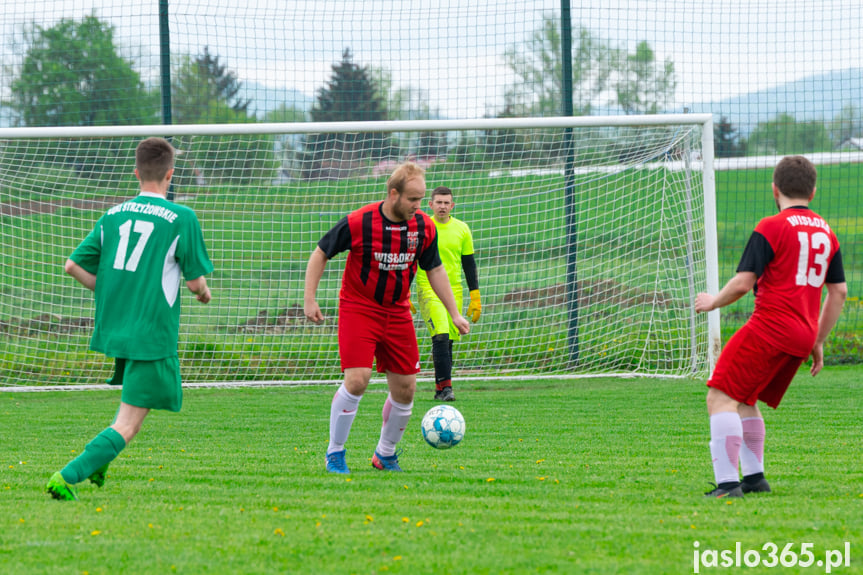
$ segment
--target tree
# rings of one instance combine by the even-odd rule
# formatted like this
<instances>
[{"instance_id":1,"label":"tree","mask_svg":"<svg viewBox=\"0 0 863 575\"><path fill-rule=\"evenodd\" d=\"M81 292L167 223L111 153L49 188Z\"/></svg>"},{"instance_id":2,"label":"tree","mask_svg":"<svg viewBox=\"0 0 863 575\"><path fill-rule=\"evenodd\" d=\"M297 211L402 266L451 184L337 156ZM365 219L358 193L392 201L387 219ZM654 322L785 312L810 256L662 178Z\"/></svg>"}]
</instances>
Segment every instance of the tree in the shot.
<instances>
[{"instance_id":1,"label":"tree","mask_svg":"<svg viewBox=\"0 0 863 575\"><path fill-rule=\"evenodd\" d=\"M439 114L439 110L432 110L429 101L429 96L425 90L411 86L395 86L390 71L381 67L369 67L368 72L370 79L377 89L377 96L385 112L385 116L390 120L422 120L431 119Z\"/></svg>"},{"instance_id":2,"label":"tree","mask_svg":"<svg viewBox=\"0 0 863 575\"><path fill-rule=\"evenodd\" d=\"M24 41L27 47L20 69L11 72L13 79L10 84L11 100L6 104L16 112L18 123L27 126L77 126L151 124L158 122L158 94L147 91L132 63L119 55L114 40L114 28L92 15L79 22L64 18L49 29L34 24L24 31Z\"/></svg>"},{"instance_id":3,"label":"tree","mask_svg":"<svg viewBox=\"0 0 863 575\"><path fill-rule=\"evenodd\" d=\"M276 139L270 135L235 135L231 136L175 136L171 142L179 152L177 159L173 181L176 186L208 186L217 185L223 187L256 185L262 182L269 183L278 172L279 163L276 157ZM228 108L221 102L213 100L204 115L214 123L229 124L254 122L255 118L245 113Z\"/></svg>"},{"instance_id":4,"label":"tree","mask_svg":"<svg viewBox=\"0 0 863 575\"><path fill-rule=\"evenodd\" d=\"M316 100L311 112L312 121L319 122L376 121L387 120L387 111L381 95L381 87L374 81L370 69L354 63L350 49L346 48L339 63L332 66L333 73L329 82L318 90ZM366 160L377 160L398 154L398 149L389 136L381 133L350 133L337 135L327 134L312 134L304 141L304 177L310 179L335 179L353 175Z\"/></svg>"},{"instance_id":5,"label":"tree","mask_svg":"<svg viewBox=\"0 0 863 575\"><path fill-rule=\"evenodd\" d=\"M391 120L426 120L440 117L439 109L432 109L428 94L425 90L411 86L401 87L394 87L391 74L388 70L381 68L372 68L372 75L378 88L380 97L386 108L386 115ZM401 133L393 135L399 143L398 148L407 148L420 157L443 156L447 154L447 141L445 132L423 132L421 133Z\"/></svg>"},{"instance_id":6,"label":"tree","mask_svg":"<svg viewBox=\"0 0 863 575\"><path fill-rule=\"evenodd\" d=\"M193 59L187 56L183 58L173 73L172 90L172 114L176 123L192 123L215 122L214 118L207 115L214 109L226 108L238 114L240 118L246 117L250 100L244 100L238 95L242 85L239 81L235 73L219 62L219 56L210 55L207 45L202 53Z\"/></svg>"},{"instance_id":7,"label":"tree","mask_svg":"<svg viewBox=\"0 0 863 575\"><path fill-rule=\"evenodd\" d=\"M775 119L765 122L759 123L750 135L747 144L747 154L752 155L778 155L799 154L831 150L832 146L824 123L820 121L797 122L795 118L787 114L780 114Z\"/></svg>"},{"instance_id":8,"label":"tree","mask_svg":"<svg viewBox=\"0 0 863 575\"><path fill-rule=\"evenodd\" d=\"M510 166L515 164L519 164L529 156L529 146L523 131L511 129L490 129L481 132L481 142L483 155L486 160L497 164ZM505 105L503 110L497 114L496 118L508 118L517 117L517 106L508 94L505 98Z\"/></svg>"},{"instance_id":9,"label":"tree","mask_svg":"<svg viewBox=\"0 0 863 575\"><path fill-rule=\"evenodd\" d=\"M655 114L663 111L673 99L676 88L676 82L673 61L667 60L661 64L656 63L654 52L647 41L643 41L638 44L634 53L628 54L620 53L616 77L613 84L617 104L628 114Z\"/></svg>"},{"instance_id":10,"label":"tree","mask_svg":"<svg viewBox=\"0 0 863 575\"><path fill-rule=\"evenodd\" d=\"M738 131L733 125L725 116L721 116L719 121L714 126L714 140L715 156L719 158L728 157L736 157L745 155L746 142L739 136Z\"/></svg>"},{"instance_id":11,"label":"tree","mask_svg":"<svg viewBox=\"0 0 863 575\"><path fill-rule=\"evenodd\" d=\"M355 64L350 49L346 48L343 53L341 62L332 66L333 73L327 85L318 90L316 102L311 111L312 121L319 122L352 121L379 121L387 119L385 106L382 100L379 88L372 79L369 69Z\"/></svg>"},{"instance_id":12,"label":"tree","mask_svg":"<svg viewBox=\"0 0 863 575\"><path fill-rule=\"evenodd\" d=\"M259 137L250 136L222 137L204 136L195 138L184 136L174 138L173 143L182 152L178 157L174 180L175 186L228 185L247 185L263 181L270 181L278 169L275 151L276 144L273 136ZM187 124L204 123L246 123L256 121L248 112L249 100L238 97L242 85L236 74L220 61L219 56L210 53L206 45L202 53L193 58L185 55L172 73L172 116L175 123Z\"/></svg>"},{"instance_id":13,"label":"tree","mask_svg":"<svg viewBox=\"0 0 863 575\"><path fill-rule=\"evenodd\" d=\"M518 79L508 90L509 110L517 115L540 116L554 116L563 114L562 53L558 19L546 15L541 24L524 46L512 46L505 54L506 64ZM582 26L573 41L572 67L573 104L574 115L589 115L598 97L607 89L615 52L606 42L596 37Z\"/></svg>"},{"instance_id":14,"label":"tree","mask_svg":"<svg viewBox=\"0 0 863 575\"><path fill-rule=\"evenodd\" d=\"M619 105L627 114L656 113L661 111L673 100L676 84L673 61L656 62L655 53L647 41L638 44L634 53L629 54L592 34L588 29L580 26L573 38L572 69L573 115L589 115L610 89L614 93L613 105ZM545 16L541 25L524 45L509 48L505 54L506 64L518 79L506 92L508 111L518 116L550 116L563 114L563 71L561 41L558 18Z\"/></svg>"},{"instance_id":15,"label":"tree","mask_svg":"<svg viewBox=\"0 0 863 575\"><path fill-rule=\"evenodd\" d=\"M418 157L428 157L432 158L437 157L446 156L447 150L447 141L446 132L420 132L417 137L416 148L415 152Z\"/></svg>"},{"instance_id":16,"label":"tree","mask_svg":"<svg viewBox=\"0 0 863 575\"><path fill-rule=\"evenodd\" d=\"M834 118L830 123L829 130L831 138L835 146L839 146L846 142L852 138L859 138L863 137L863 111L851 103L847 103L842 109Z\"/></svg>"}]
</instances>

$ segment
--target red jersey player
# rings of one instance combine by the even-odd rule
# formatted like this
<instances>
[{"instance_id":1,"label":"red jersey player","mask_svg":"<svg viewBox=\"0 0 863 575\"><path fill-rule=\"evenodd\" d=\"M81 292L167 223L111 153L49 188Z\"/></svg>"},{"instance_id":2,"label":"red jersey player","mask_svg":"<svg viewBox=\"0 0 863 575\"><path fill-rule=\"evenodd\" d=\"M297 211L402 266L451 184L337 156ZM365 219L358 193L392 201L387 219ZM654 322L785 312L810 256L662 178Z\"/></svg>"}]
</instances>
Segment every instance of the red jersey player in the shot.
<instances>
[{"instance_id":1,"label":"red jersey player","mask_svg":"<svg viewBox=\"0 0 863 575\"><path fill-rule=\"evenodd\" d=\"M755 305L753 315L728 341L708 382L707 405L710 417L711 447L716 487L705 495L713 497L741 497L745 493L771 491L763 472L765 425L755 401L760 400L775 409L803 361L812 356L811 374L816 376L823 366L823 344L840 315L847 292L838 240L826 221L808 207L815 194L816 170L810 161L800 155L782 158L774 170L772 190L779 213L761 220L750 237L734 276L715 297L701 292L695 299L696 312L708 312L730 304L755 288ZM826 284L827 296L820 310L822 287ZM739 482L738 459L744 480Z\"/></svg>"},{"instance_id":2,"label":"red jersey player","mask_svg":"<svg viewBox=\"0 0 863 575\"><path fill-rule=\"evenodd\" d=\"M335 473L349 473L345 458L345 445L361 398L368 385L375 359L378 372L386 374L389 393L383 408L383 422L380 438L372 460L373 466L381 470L400 471L396 449L410 418L419 367L419 353L409 301L410 287L418 266L426 271L432 288L444 304L461 334L469 333L469 324L459 313L446 272L439 256L436 231L430 217L418 209L427 189L423 169L414 163L405 163L396 168L388 180L386 200L356 210L341 220L319 241L308 262L305 281L304 312L309 321L323 322L323 315L316 301L316 291L328 260L340 252L348 251L339 300L338 339L344 382L334 395L330 416L330 440L326 456L326 470Z\"/></svg>"}]
</instances>

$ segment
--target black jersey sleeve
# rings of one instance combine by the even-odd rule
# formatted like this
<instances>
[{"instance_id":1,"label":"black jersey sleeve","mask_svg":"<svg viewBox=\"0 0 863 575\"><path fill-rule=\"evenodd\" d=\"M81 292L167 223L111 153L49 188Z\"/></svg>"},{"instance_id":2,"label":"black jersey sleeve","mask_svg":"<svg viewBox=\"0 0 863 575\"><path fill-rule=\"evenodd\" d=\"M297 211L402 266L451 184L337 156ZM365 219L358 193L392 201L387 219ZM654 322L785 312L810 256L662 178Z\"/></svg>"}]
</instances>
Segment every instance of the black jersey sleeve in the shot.
<instances>
[{"instance_id":1,"label":"black jersey sleeve","mask_svg":"<svg viewBox=\"0 0 863 575\"><path fill-rule=\"evenodd\" d=\"M764 272L767 265L775 256L774 252L770 244L764 236L758 232L753 232L748 241L736 270L738 272L754 272L756 277L760 277Z\"/></svg>"},{"instance_id":2,"label":"black jersey sleeve","mask_svg":"<svg viewBox=\"0 0 863 575\"><path fill-rule=\"evenodd\" d=\"M421 269L428 271L442 265L442 262L440 258L438 247L438 237L436 233L428 247L421 252L418 264Z\"/></svg>"},{"instance_id":3,"label":"black jersey sleeve","mask_svg":"<svg viewBox=\"0 0 863 575\"><path fill-rule=\"evenodd\" d=\"M345 216L319 240L318 247L324 252L329 260L336 255L351 248L351 234L347 216Z\"/></svg>"},{"instance_id":4,"label":"black jersey sleeve","mask_svg":"<svg viewBox=\"0 0 863 575\"><path fill-rule=\"evenodd\" d=\"M843 283L846 281L844 271L841 253L841 248L834 255L828 268L825 280L825 283Z\"/></svg>"},{"instance_id":5,"label":"black jersey sleeve","mask_svg":"<svg viewBox=\"0 0 863 575\"><path fill-rule=\"evenodd\" d=\"M473 254L461 255L461 261L468 287L471 291L479 289L477 270L475 259Z\"/></svg>"}]
</instances>

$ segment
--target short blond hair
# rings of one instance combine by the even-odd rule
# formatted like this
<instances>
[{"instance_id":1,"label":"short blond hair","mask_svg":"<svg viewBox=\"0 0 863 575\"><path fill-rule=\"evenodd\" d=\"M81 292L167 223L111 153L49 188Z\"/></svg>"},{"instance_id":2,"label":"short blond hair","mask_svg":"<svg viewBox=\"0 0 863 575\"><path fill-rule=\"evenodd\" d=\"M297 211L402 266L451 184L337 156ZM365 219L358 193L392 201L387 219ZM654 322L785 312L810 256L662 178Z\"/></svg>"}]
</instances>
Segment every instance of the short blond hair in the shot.
<instances>
[{"instance_id":1,"label":"short blond hair","mask_svg":"<svg viewBox=\"0 0 863 575\"><path fill-rule=\"evenodd\" d=\"M387 192L392 189L396 189L401 196L403 192L407 181L416 177L424 177L425 173L425 169L413 162L406 162L397 166L387 181Z\"/></svg>"}]
</instances>

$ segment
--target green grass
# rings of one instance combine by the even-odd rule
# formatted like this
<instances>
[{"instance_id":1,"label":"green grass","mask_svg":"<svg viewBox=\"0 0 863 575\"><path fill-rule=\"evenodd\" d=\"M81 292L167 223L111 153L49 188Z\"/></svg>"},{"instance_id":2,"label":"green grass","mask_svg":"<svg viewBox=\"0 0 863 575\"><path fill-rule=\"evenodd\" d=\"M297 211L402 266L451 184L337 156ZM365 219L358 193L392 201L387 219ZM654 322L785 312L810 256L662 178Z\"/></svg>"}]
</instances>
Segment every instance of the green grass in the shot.
<instances>
[{"instance_id":1,"label":"green grass","mask_svg":"<svg viewBox=\"0 0 863 575\"><path fill-rule=\"evenodd\" d=\"M332 386L223 390L187 390L181 414L151 413L140 435L112 466L104 489L82 483L77 504L54 501L42 491L47 480L109 422L119 400L116 392L0 394L0 417L6 422L0 466L0 571L7 573L382 573L692 573L694 541L703 549L761 549L765 544L812 543L816 559L851 542L852 567L834 569L834 573L863 573L859 547L863 533L863 460L859 457L861 368L838 367L813 378L801 371L778 411L766 410L767 442L766 468L774 493L732 501L702 498L711 478L704 382L691 380L598 379L457 383L457 405L469 426L464 443L449 451L435 451L422 443L418 427L422 414L432 405L430 384L421 384L404 442L403 475L373 471L368 462L379 434L383 387L374 385L363 400L347 447L352 476L329 476L322 470ZM814 568L778 569L783 573L823 573ZM746 573L778 572L762 567ZM701 573L733 571L702 568Z\"/></svg>"}]
</instances>

